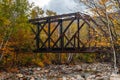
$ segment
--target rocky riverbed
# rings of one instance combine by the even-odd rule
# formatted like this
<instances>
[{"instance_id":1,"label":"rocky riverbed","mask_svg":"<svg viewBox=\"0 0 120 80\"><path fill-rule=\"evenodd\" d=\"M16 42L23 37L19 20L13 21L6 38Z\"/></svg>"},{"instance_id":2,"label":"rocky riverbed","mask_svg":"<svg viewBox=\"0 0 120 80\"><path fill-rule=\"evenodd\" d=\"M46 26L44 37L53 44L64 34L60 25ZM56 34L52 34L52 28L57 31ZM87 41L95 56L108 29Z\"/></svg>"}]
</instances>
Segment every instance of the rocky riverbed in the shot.
<instances>
[{"instance_id":1,"label":"rocky riverbed","mask_svg":"<svg viewBox=\"0 0 120 80\"><path fill-rule=\"evenodd\" d=\"M91 64L81 63L83 64L75 65L51 65L44 68L38 67L33 67L25 68L27 67L19 68L17 72L4 72L4 71L0 73L0 80L110 80L110 77L112 73L113 69L111 64L107 63L95 63Z\"/></svg>"}]
</instances>

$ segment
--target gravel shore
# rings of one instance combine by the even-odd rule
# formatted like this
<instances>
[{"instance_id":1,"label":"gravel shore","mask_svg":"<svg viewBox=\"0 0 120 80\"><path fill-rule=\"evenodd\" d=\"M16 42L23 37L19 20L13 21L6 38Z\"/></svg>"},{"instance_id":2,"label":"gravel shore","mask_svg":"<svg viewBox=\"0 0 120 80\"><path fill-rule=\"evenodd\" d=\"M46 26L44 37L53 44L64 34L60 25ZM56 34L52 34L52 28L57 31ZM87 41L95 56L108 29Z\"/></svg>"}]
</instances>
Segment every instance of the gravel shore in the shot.
<instances>
[{"instance_id":1,"label":"gravel shore","mask_svg":"<svg viewBox=\"0 0 120 80\"><path fill-rule=\"evenodd\" d=\"M75 65L51 65L43 68L39 67L30 67L26 68L26 67L18 69L18 71L16 72L4 72L4 71L0 73L0 80L110 80L110 77L113 71L112 65L108 63L94 63L90 64L82 63L83 64Z\"/></svg>"}]
</instances>

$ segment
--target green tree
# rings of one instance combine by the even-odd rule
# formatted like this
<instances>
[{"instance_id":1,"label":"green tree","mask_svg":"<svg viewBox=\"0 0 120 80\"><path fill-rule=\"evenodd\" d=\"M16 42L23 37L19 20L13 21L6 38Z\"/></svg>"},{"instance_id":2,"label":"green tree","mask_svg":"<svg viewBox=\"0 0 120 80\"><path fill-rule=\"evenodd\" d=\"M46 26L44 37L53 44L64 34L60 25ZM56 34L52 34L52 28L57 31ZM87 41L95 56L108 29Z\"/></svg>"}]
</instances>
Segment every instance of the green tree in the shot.
<instances>
[{"instance_id":1,"label":"green tree","mask_svg":"<svg viewBox=\"0 0 120 80\"><path fill-rule=\"evenodd\" d=\"M21 36L18 36L18 34L23 34L21 35L22 37L20 38L23 38L26 32L27 33L28 33L30 24L28 22L29 13L30 9L31 6L29 4L27 0L0 0L0 50L6 47L7 45L8 47L8 43L13 42L17 42L17 38ZM0 60L2 60L5 51L2 50L0 54L1 56ZM28 41L24 41L24 45L26 42ZM17 47L18 46L14 46L13 48Z\"/></svg>"},{"instance_id":2,"label":"green tree","mask_svg":"<svg viewBox=\"0 0 120 80\"><path fill-rule=\"evenodd\" d=\"M57 13L51 10L47 10L46 13L48 16L55 16Z\"/></svg>"},{"instance_id":3,"label":"green tree","mask_svg":"<svg viewBox=\"0 0 120 80\"><path fill-rule=\"evenodd\" d=\"M44 10L41 8L37 6L36 6L32 8L31 13L31 18L34 19L32 18L44 17Z\"/></svg>"}]
</instances>

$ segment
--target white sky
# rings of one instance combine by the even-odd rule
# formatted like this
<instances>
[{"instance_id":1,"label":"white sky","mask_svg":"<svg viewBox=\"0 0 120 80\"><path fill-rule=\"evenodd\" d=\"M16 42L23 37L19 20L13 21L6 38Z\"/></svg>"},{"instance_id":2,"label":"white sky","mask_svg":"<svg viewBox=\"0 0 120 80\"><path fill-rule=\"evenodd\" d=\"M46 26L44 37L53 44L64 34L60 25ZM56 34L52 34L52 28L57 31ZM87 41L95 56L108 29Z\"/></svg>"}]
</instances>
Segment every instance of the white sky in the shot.
<instances>
[{"instance_id":1,"label":"white sky","mask_svg":"<svg viewBox=\"0 0 120 80\"><path fill-rule=\"evenodd\" d=\"M34 2L35 4L36 5L42 7L43 7L48 4L50 0L29 0L30 3Z\"/></svg>"},{"instance_id":2,"label":"white sky","mask_svg":"<svg viewBox=\"0 0 120 80\"><path fill-rule=\"evenodd\" d=\"M67 13L80 12L78 11L83 12L85 8L83 5L84 4L79 4L78 2L78 4L73 0L29 0L30 3L34 2L35 5L40 7L44 9L42 10L48 10L46 9L51 10L53 11L58 13L56 14L63 14Z\"/></svg>"}]
</instances>

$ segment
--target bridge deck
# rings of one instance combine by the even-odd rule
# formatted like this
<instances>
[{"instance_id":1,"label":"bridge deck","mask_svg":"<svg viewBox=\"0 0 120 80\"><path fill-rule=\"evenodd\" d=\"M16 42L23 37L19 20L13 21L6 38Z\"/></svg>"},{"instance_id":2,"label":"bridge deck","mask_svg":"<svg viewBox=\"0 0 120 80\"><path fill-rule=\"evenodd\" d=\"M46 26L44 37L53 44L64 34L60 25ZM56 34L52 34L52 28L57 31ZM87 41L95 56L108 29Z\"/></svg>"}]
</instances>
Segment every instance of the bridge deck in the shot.
<instances>
[{"instance_id":1,"label":"bridge deck","mask_svg":"<svg viewBox=\"0 0 120 80\"><path fill-rule=\"evenodd\" d=\"M93 53L104 52L109 50L110 52L111 48L109 47L94 47L88 48L90 47L87 47L83 48L67 48L63 49L59 48L52 48L50 49L42 48L35 50L34 51L34 52L47 53Z\"/></svg>"}]
</instances>

